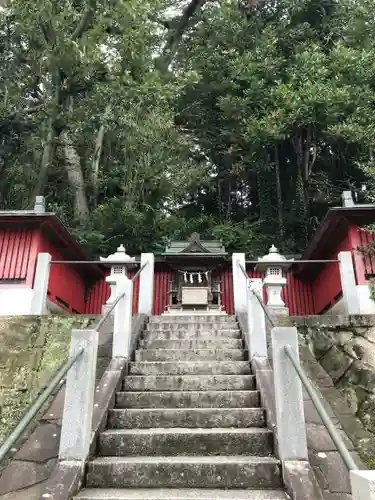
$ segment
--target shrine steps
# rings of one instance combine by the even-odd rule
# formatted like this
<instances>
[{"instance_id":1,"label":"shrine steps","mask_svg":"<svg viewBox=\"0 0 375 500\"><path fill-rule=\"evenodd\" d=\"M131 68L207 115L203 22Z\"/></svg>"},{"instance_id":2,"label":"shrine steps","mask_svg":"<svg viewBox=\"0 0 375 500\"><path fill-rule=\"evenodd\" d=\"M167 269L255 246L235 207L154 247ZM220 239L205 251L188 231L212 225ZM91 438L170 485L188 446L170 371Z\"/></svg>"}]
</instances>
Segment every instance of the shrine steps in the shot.
<instances>
[{"instance_id":1,"label":"shrine steps","mask_svg":"<svg viewBox=\"0 0 375 500\"><path fill-rule=\"evenodd\" d=\"M77 500L196 500L285 500L289 498L283 491L280 462L273 454L274 446L273 434L266 426L265 412L260 403L260 398L238 327L231 316L214 322L198 317L181 323L181 318L167 319L153 318L144 335L121 389L116 395L116 406L109 412L107 428L99 437L97 457L87 465L86 489L78 495Z\"/></svg>"}]
</instances>

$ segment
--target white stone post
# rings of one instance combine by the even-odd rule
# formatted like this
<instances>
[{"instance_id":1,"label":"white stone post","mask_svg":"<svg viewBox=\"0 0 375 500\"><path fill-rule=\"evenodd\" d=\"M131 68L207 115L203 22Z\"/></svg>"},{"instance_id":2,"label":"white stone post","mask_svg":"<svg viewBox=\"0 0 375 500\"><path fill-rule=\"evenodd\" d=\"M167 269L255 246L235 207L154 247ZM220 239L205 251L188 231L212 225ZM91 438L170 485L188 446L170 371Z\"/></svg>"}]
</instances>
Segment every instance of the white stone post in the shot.
<instances>
[{"instance_id":1,"label":"white stone post","mask_svg":"<svg viewBox=\"0 0 375 500\"><path fill-rule=\"evenodd\" d=\"M133 284L132 280L123 275L117 282L117 297L123 294L126 294L119 301L115 307L114 314L114 321L113 342L112 357L114 358L118 357L129 358L130 354L130 348L132 325L133 292Z\"/></svg>"},{"instance_id":2,"label":"white stone post","mask_svg":"<svg viewBox=\"0 0 375 500\"><path fill-rule=\"evenodd\" d=\"M98 332L94 330L73 330L72 335L70 353L70 358L78 353L81 348L85 349L70 369L67 376L66 385L65 401L62 424L59 454L59 460L84 461L88 458L91 437L95 384L98 343Z\"/></svg>"},{"instance_id":3,"label":"white stone post","mask_svg":"<svg viewBox=\"0 0 375 500\"><path fill-rule=\"evenodd\" d=\"M375 470L361 470L359 471L350 471L350 475L352 494L352 500L375 500Z\"/></svg>"},{"instance_id":4,"label":"white stone post","mask_svg":"<svg viewBox=\"0 0 375 500\"><path fill-rule=\"evenodd\" d=\"M351 191L343 191L342 194L342 202L344 207L354 207L355 205Z\"/></svg>"},{"instance_id":5,"label":"white stone post","mask_svg":"<svg viewBox=\"0 0 375 500\"><path fill-rule=\"evenodd\" d=\"M36 196L35 201L34 208L34 212L39 214L44 213L45 213L45 200L44 196Z\"/></svg>"},{"instance_id":6,"label":"white stone post","mask_svg":"<svg viewBox=\"0 0 375 500\"><path fill-rule=\"evenodd\" d=\"M350 251L345 251L338 254L340 274L344 304L345 306L346 314L351 315L355 315L360 314L360 304L356 284L355 273L353 264L352 255Z\"/></svg>"},{"instance_id":7,"label":"white stone post","mask_svg":"<svg viewBox=\"0 0 375 500\"><path fill-rule=\"evenodd\" d=\"M247 302L248 306L247 311L248 333L249 337L248 342L250 353L250 360L254 357L267 357L266 329L265 314L263 309L257 298L256 293L261 299L262 295L262 279L258 278L259 279L252 279L248 281L247 292Z\"/></svg>"},{"instance_id":8,"label":"white stone post","mask_svg":"<svg viewBox=\"0 0 375 500\"><path fill-rule=\"evenodd\" d=\"M296 358L299 359L298 340L297 328L293 327L276 327L271 330L274 379L274 386L276 410L276 420L279 454L281 461L300 460L308 460L307 444L305 424L302 383L301 382L296 371L285 353L285 346L289 345L292 349Z\"/></svg>"},{"instance_id":9,"label":"white stone post","mask_svg":"<svg viewBox=\"0 0 375 500\"><path fill-rule=\"evenodd\" d=\"M34 279L34 284L30 310L30 315L43 315L47 313L47 294L50 274L51 256L49 253L39 253L38 255Z\"/></svg>"},{"instance_id":10,"label":"white stone post","mask_svg":"<svg viewBox=\"0 0 375 500\"><path fill-rule=\"evenodd\" d=\"M141 267L146 264L147 264L143 270L140 275L139 292L139 303L138 310L139 314L145 314L148 316L152 315L153 304L154 282L154 255L151 253L145 253L141 255Z\"/></svg>"},{"instance_id":11,"label":"white stone post","mask_svg":"<svg viewBox=\"0 0 375 500\"><path fill-rule=\"evenodd\" d=\"M238 314L242 312L246 312L247 304L247 281L240 268L239 265L240 264L246 269L245 253L234 253L232 256L232 268L233 282L234 304L235 314Z\"/></svg>"}]
</instances>

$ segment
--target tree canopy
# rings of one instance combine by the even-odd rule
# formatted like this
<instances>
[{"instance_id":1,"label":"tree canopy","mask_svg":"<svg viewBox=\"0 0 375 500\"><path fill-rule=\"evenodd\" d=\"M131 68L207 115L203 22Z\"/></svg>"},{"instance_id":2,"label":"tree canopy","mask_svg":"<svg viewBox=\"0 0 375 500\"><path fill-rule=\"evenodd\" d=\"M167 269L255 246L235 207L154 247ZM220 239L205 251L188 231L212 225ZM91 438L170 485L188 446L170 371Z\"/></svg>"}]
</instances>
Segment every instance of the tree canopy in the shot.
<instances>
[{"instance_id":1,"label":"tree canopy","mask_svg":"<svg viewBox=\"0 0 375 500\"><path fill-rule=\"evenodd\" d=\"M220 238L228 248L258 256L273 242L285 252L301 252L329 206L340 204L340 191L374 185L375 91L375 19L372 1L366 0L88 0L8 0L0 12L0 61L0 208L30 208L37 194L46 196L48 210L56 212L92 254L107 253L123 242L131 253L159 249L169 238L185 238L195 230L207 237Z\"/></svg>"}]
</instances>

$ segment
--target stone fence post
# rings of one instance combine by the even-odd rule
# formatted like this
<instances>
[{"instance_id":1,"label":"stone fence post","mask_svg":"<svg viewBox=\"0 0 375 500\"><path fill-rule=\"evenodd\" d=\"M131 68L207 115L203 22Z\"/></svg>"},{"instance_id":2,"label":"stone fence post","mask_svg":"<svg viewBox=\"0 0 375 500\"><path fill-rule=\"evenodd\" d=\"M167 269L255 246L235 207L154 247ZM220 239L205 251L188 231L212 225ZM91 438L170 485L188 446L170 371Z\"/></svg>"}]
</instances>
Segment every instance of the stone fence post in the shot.
<instances>
[{"instance_id":1,"label":"stone fence post","mask_svg":"<svg viewBox=\"0 0 375 500\"><path fill-rule=\"evenodd\" d=\"M139 314L145 314L149 317L152 313L153 305L154 281L154 255L151 253L145 253L141 255L141 267L146 264L147 264L143 270L140 275L139 292L139 303L138 310Z\"/></svg>"},{"instance_id":2,"label":"stone fence post","mask_svg":"<svg viewBox=\"0 0 375 500\"><path fill-rule=\"evenodd\" d=\"M350 471L350 475L352 492L352 500L375 500L375 470L361 470L359 471Z\"/></svg>"},{"instance_id":3,"label":"stone fence post","mask_svg":"<svg viewBox=\"0 0 375 500\"><path fill-rule=\"evenodd\" d=\"M253 279L247 281L247 304L248 340L250 359L254 357L263 357L267 358L266 325L264 311L255 294L261 297L263 287L261 278Z\"/></svg>"},{"instance_id":4,"label":"stone fence post","mask_svg":"<svg viewBox=\"0 0 375 500\"><path fill-rule=\"evenodd\" d=\"M247 286L247 281L240 268L239 263L246 269L245 254L243 253L234 253L232 257L232 269L233 283L234 303L235 315L246 311L247 305L247 294L246 290Z\"/></svg>"},{"instance_id":5,"label":"stone fence post","mask_svg":"<svg viewBox=\"0 0 375 500\"><path fill-rule=\"evenodd\" d=\"M342 290L346 313L348 315L356 315L360 314L360 305L359 298L356 285L356 281L352 255L351 251L345 251L338 254L340 274L341 280Z\"/></svg>"},{"instance_id":6,"label":"stone fence post","mask_svg":"<svg viewBox=\"0 0 375 500\"><path fill-rule=\"evenodd\" d=\"M65 401L62 424L59 454L59 460L81 461L83 465L88 456L90 446L95 384L98 344L98 332L94 330L73 330L71 342L70 355L72 357L78 353L80 349L84 349L82 353L70 369L67 376L66 385Z\"/></svg>"},{"instance_id":7,"label":"stone fence post","mask_svg":"<svg viewBox=\"0 0 375 500\"><path fill-rule=\"evenodd\" d=\"M285 352L285 346L289 345L292 349L296 358L299 359L298 338L297 329L294 327L277 327L272 329L271 333L272 341L272 350L274 374L274 383L276 414L277 436L278 438L279 456L282 461L308 460L307 442L305 424L302 384L295 370Z\"/></svg>"},{"instance_id":8,"label":"stone fence post","mask_svg":"<svg viewBox=\"0 0 375 500\"><path fill-rule=\"evenodd\" d=\"M122 276L118 278L116 290L117 290L117 296L116 298L124 294L115 307L114 314L114 321L112 358L120 357L129 359L130 353L130 348L132 324L133 300L133 283L131 279L127 278L127 276Z\"/></svg>"},{"instance_id":9,"label":"stone fence post","mask_svg":"<svg viewBox=\"0 0 375 500\"><path fill-rule=\"evenodd\" d=\"M43 315L47 313L47 295L50 273L50 269L52 257L49 253L39 253L38 255L35 273L34 282L33 293L31 301L30 312L31 315Z\"/></svg>"}]
</instances>

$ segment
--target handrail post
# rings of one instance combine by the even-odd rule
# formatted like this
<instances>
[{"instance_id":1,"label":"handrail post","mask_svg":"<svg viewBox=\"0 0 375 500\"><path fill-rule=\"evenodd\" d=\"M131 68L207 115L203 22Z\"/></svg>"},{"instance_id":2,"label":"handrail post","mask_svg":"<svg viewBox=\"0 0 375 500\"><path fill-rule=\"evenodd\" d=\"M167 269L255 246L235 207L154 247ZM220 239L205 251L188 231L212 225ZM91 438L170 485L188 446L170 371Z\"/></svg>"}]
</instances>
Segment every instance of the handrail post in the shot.
<instances>
[{"instance_id":1,"label":"handrail post","mask_svg":"<svg viewBox=\"0 0 375 500\"><path fill-rule=\"evenodd\" d=\"M43 315L47 313L47 294L50 274L51 256L49 253L39 253L38 255L35 272L33 291L32 300L31 298L30 315Z\"/></svg>"},{"instance_id":2,"label":"handrail post","mask_svg":"<svg viewBox=\"0 0 375 500\"><path fill-rule=\"evenodd\" d=\"M232 268L233 284L234 304L235 314L237 315L241 313L246 311L247 304L246 303L246 293L247 281L241 270L240 265L242 265L244 269L246 269L245 254L243 253L234 253L232 257Z\"/></svg>"},{"instance_id":3,"label":"handrail post","mask_svg":"<svg viewBox=\"0 0 375 500\"><path fill-rule=\"evenodd\" d=\"M338 254L340 274L343 298L345 307L345 311L347 315L355 315L360 314L360 303L356 284L355 273L353 262L352 253L349 251L343 251Z\"/></svg>"},{"instance_id":4,"label":"handrail post","mask_svg":"<svg viewBox=\"0 0 375 500\"><path fill-rule=\"evenodd\" d=\"M248 333L249 337L248 342L250 353L250 358L251 360L254 356L267 358L266 325L265 318L265 314L261 305L256 297L255 292L259 297L262 292L262 279L258 278L254 279L248 280L247 287L247 305L248 303L247 311Z\"/></svg>"},{"instance_id":5,"label":"handrail post","mask_svg":"<svg viewBox=\"0 0 375 500\"><path fill-rule=\"evenodd\" d=\"M141 256L141 268L145 265L143 270L140 275L139 292L139 303L138 310L139 314L145 314L149 317L152 313L153 304L154 282L154 254L150 253L143 253Z\"/></svg>"},{"instance_id":6,"label":"handrail post","mask_svg":"<svg viewBox=\"0 0 375 500\"><path fill-rule=\"evenodd\" d=\"M350 470L350 476L352 495L352 500L375 500L375 470Z\"/></svg>"},{"instance_id":7,"label":"handrail post","mask_svg":"<svg viewBox=\"0 0 375 500\"><path fill-rule=\"evenodd\" d=\"M96 369L98 345L98 332L94 330L73 330L72 335L70 351L70 356L73 357L83 348L84 350L68 372L66 383L65 401L63 415L59 454L59 460L63 460L82 461L82 466L89 454L95 386Z\"/></svg>"},{"instance_id":8,"label":"handrail post","mask_svg":"<svg viewBox=\"0 0 375 500\"><path fill-rule=\"evenodd\" d=\"M133 300L133 284L132 280L123 275L117 282L117 297L123 295L115 307L114 314L113 346L112 351L112 357L114 358L118 357L129 358L130 352L130 347L132 324Z\"/></svg>"},{"instance_id":9,"label":"handrail post","mask_svg":"<svg viewBox=\"0 0 375 500\"><path fill-rule=\"evenodd\" d=\"M273 363L274 373L274 385L276 412L277 435L278 439L279 456L282 461L295 460L308 460L307 442L305 424L304 409L302 385L300 380L285 352L285 346L289 345L293 351L296 358L299 359L298 338L297 329L294 327L277 327L271 329Z\"/></svg>"}]
</instances>

